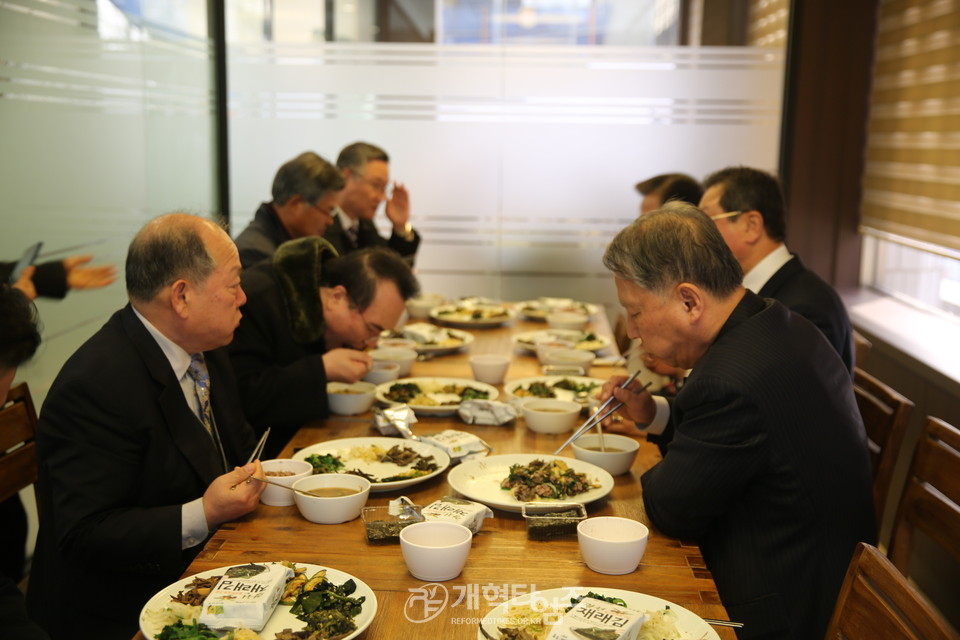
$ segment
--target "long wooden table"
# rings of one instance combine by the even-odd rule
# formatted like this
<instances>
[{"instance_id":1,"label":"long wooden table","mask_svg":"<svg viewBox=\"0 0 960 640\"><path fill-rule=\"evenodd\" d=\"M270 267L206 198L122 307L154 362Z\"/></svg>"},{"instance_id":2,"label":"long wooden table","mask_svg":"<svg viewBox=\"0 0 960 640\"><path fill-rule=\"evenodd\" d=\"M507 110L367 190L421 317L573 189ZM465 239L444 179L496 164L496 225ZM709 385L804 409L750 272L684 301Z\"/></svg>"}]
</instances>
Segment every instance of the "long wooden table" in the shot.
<instances>
[{"instance_id":1,"label":"long wooden table","mask_svg":"<svg viewBox=\"0 0 960 640\"><path fill-rule=\"evenodd\" d=\"M260 505L253 514L219 528L184 575L250 561L286 560L323 565L350 573L369 585L377 595L379 610L363 638L398 640L431 637L468 640L477 639L479 619L510 597L531 591L572 586L625 589L664 598L704 617L726 619L714 582L696 546L666 537L652 529L645 554L637 571L623 576L602 575L587 568L580 558L576 537L543 541L528 540L523 516L498 510L475 537L466 566L460 576L444 584L449 600L439 613L427 621L429 602L442 597L442 590L425 595L423 582L407 573L398 544L374 545L367 542L361 519L337 525L317 525L302 519L295 506L275 507ZM421 435L451 428L474 432L494 448L493 455L511 453L552 453L570 434L546 435L526 430L522 418L506 426L465 425L458 417L419 417L413 431ZM588 516L613 515L637 519L648 524L641 500L640 475L660 459L658 449L640 436L640 452L630 472L615 478L615 486L609 497L588 505ZM541 375L536 356L513 349L513 333L546 328L545 324L516 320L510 326L475 330L471 353L513 353L507 380ZM287 458L300 448L332 439L380 435L368 416L354 417L337 416L302 427L280 455ZM444 474L400 491L370 494L368 506L382 505L403 494L422 506L452 492ZM457 353L415 363L411 375L472 378L466 353ZM588 375L604 379L623 370L594 366ZM609 324L600 316L590 328L600 334L609 334ZM736 638L731 629L717 628L720 638Z\"/></svg>"}]
</instances>

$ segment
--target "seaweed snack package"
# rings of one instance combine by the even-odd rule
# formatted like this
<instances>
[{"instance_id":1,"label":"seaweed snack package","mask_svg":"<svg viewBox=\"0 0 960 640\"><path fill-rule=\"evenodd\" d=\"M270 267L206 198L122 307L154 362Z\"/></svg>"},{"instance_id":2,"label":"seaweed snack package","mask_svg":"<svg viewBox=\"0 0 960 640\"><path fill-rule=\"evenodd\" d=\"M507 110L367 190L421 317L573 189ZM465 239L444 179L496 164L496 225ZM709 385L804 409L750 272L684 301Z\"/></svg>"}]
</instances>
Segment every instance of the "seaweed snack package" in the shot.
<instances>
[{"instance_id":1,"label":"seaweed snack package","mask_svg":"<svg viewBox=\"0 0 960 640\"><path fill-rule=\"evenodd\" d=\"M493 517L493 512L490 508L482 504L449 496L446 496L421 509L421 514L427 521L434 520L448 521L465 526L475 534L481 529L484 519Z\"/></svg>"},{"instance_id":2,"label":"seaweed snack package","mask_svg":"<svg viewBox=\"0 0 960 640\"><path fill-rule=\"evenodd\" d=\"M545 640L626 640L634 637L646 618L645 614L611 603L589 597L584 597L564 615L559 624L555 625L547 636Z\"/></svg>"},{"instance_id":3,"label":"seaweed snack package","mask_svg":"<svg viewBox=\"0 0 960 640\"><path fill-rule=\"evenodd\" d=\"M229 568L216 586L203 602L199 622L207 625L212 628L245 627L258 631L262 629L272 614L282 595L287 579L293 575L293 570L279 563L268 563L256 564L252 563Z\"/></svg>"},{"instance_id":4,"label":"seaweed snack package","mask_svg":"<svg viewBox=\"0 0 960 640\"><path fill-rule=\"evenodd\" d=\"M486 456L490 450L489 446L476 435L462 431L450 429L441 432L423 436L421 440L439 447L447 453L451 460L451 464L456 464L460 462Z\"/></svg>"}]
</instances>

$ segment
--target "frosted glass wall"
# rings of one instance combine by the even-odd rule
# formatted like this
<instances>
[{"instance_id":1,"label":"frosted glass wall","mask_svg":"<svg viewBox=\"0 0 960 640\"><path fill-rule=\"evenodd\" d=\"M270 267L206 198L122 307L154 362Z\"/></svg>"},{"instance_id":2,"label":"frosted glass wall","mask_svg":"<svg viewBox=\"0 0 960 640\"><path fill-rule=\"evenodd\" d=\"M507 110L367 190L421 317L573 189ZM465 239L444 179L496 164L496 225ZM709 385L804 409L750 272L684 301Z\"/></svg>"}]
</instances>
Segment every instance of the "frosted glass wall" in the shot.
<instances>
[{"instance_id":1,"label":"frosted glass wall","mask_svg":"<svg viewBox=\"0 0 960 640\"><path fill-rule=\"evenodd\" d=\"M640 199L632 185L657 173L680 171L699 177L729 164L745 164L776 171L784 58L781 49L737 48L446 45L323 43L288 45L236 44L228 49L233 233L244 228L260 202L269 200L273 174L283 162L310 148L332 161L344 145L361 139L380 145L390 153L392 174L410 189L414 225L424 237L416 267L424 287L451 295L484 295L509 300L565 295L607 304L615 301L613 286L599 259L611 237L637 215Z\"/></svg>"},{"instance_id":2,"label":"frosted glass wall","mask_svg":"<svg viewBox=\"0 0 960 640\"><path fill-rule=\"evenodd\" d=\"M3 195L0 260L15 260L30 243L44 241L43 262L81 253L94 253L98 262L113 262L121 271L119 282L101 290L69 293L64 301L37 300L45 340L36 358L21 369L19 379L28 381L36 401L41 401L64 360L126 301L122 270L127 245L137 229L150 217L175 209L209 213L214 203L211 72L205 0L139 3L84 0L13 0L0 3L0 125L0 191ZM123 13L117 5L134 7L136 14Z\"/></svg>"}]
</instances>

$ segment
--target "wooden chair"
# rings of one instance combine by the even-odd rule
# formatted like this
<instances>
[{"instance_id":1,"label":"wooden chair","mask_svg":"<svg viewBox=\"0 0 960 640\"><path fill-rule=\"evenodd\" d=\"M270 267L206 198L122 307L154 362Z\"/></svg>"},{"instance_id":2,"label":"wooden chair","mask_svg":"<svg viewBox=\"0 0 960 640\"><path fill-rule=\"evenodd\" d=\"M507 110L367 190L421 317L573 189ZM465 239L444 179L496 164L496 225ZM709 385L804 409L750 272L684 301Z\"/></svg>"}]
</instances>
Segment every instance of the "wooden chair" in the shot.
<instances>
[{"instance_id":1,"label":"wooden chair","mask_svg":"<svg viewBox=\"0 0 960 640\"><path fill-rule=\"evenodd\" d=\"M855 361L856 366L863 367L872 348L872 343L861 333L854 329L852 333L853 337Z\"/></svg>"},{"instance_id":2,"label":"wooden chair","mask_svg":"<svg viewBox=\"0 0 960 640\"><path fill-rule=\"evenodd\" d=\"M870 640L957 640L960 636L906 579L880 551L871 545L860 543L856 548L843 583L826 635L826 639Z\"/></svg>"},{"instance_id":3,"label":"wooden chair","mask_svg":"<svg viewBox=\"0 0 960 640\"><path fill-rule=\"evenodd\" d=\"M894 522L889 552L892 562L905 576L910 576L909 569L914 532L918 529L960 562L960 430L937 418L928 417L924 430L917 445Z\"/></svg>"},{"instance_id":4,"label":"wooden chair","mask_svg":"<svg viewBox=\"0 0 960 640\"><path fill-rule=\"evenodd\" d=\"M910 416L914 407L914 403L858 367L854 370L854 387L856 399L867 434L873 473L873 494L876 516L879 523L882 519L886 500L889 493L894 468L907 428Z\"/></svg>"},{"instance_id":5,"label":"wooden chair","mask_svg":"<svg viewBox=\"0 0 960 640\"><path fill-rule=\"evenodd\" d=\"M6 405L0 408L0 502L7 499L37 481L37 460L35 439L37 423L37 414L27 384L22 383L10 389Z\"/></svg>"}]
</instances>

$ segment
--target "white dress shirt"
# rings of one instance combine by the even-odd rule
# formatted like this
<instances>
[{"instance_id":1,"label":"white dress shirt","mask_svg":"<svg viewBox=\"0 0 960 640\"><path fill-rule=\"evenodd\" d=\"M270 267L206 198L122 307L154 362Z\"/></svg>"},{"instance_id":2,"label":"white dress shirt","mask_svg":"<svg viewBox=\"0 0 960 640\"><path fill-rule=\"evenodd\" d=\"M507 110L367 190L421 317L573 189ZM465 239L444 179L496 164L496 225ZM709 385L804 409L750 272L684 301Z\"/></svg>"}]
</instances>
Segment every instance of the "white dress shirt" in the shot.
<instances>
[{"instance_id":1,"label":"white dress shirt","mask_svg":"<svg viewBox=\"0 0 960 640\"><path fill-rule=\"evenodd\" d=\"M164 335L134 308L134 312L157 343L169 362L174 373L177 377L186 402L196 416L200 416L200 405L196 395L194 381L186 374L192 357L185 350ZM181 506L181 549L187 549L201 543L209 533L201 497Z\"/></svg>"}]
</instances>

